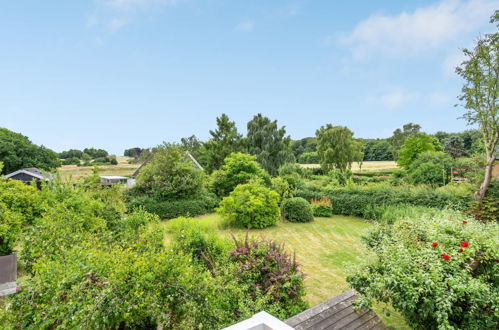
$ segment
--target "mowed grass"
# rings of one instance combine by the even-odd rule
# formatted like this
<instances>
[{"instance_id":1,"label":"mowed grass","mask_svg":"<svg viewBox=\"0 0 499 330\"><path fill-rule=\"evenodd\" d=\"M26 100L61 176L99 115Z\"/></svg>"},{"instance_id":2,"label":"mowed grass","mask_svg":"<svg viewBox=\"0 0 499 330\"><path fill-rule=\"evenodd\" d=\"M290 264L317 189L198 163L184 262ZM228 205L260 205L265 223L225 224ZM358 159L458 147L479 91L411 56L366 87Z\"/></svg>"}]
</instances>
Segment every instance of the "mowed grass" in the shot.
<instances>
[{"instance_id":1,"label":"mowed grass","mask_svg":"<svg viewBox=\"0 0 499 330\"><path fill-rule=\"evenodd\" d=\"M306 275L305 283L307 295L306 299L311 306L321 303L349 289L346 279L349 268L368 258L368 254L361 242L360 237L373 225L363 219L343 216L335 216L331 218L316 218L314 222L308 223L293 223L281 221L275 226L261 230L224 229L223 220L215 214L198 217L206 226L215 228L226 237L233 235L243 238L248 232L250 236L274 240L285 244L285 248L291 253L295 253L297 259ZM388 317L382 313L382 306L376 306L375 310L387 325L396 329L408 329L400 315L390 310L392 316Z\"/></svg>"},{"instance_id":2,"label":"mowed grass","mask_svg":"<svg viewBox=\"0 0 499 330\"><path fill-rule=\"evenodd\" d=\"M128 176L132 175L135 171L141 164L129 164L128 161L131 157L117 157L118 163L117 165L99 165L98 167L102 170L98 175L109 175L124 176ZM57 171L63 181L77 181L82 178L92 175L93 166L85 166L67 165L59 167Z\"/></svg>"},{"instance_id":3,"label":"mowed grass","mask_svg":"<svg viewBox=\"0 0 499 330\"><path fill-rule=\"evenodd\" d=\"M397 165L395 161L366 161L364 162L363 162L361 170L364 171L373 171L392 170L397 168ZM301 164L302 167L307 168L318 168L321 166L318 164ZM359 171L360 169L358 163L353 162L355 163L352 163L352 171Z\"/></svg>"}]
</instances>

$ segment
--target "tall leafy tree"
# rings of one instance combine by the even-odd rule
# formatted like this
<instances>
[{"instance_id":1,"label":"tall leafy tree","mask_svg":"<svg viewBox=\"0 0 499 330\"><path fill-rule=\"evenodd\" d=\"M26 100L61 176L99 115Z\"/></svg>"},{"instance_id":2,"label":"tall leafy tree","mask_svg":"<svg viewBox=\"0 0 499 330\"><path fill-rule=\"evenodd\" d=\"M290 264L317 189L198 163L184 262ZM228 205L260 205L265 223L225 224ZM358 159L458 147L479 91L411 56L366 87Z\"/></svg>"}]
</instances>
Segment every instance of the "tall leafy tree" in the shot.
<instances>
[{"instance_id":1,"label":"tall leafy tree","mask_svg":"<svg viewBox=\"0 0 499 330\"><path fill-rule=\"evenodd\" d=\"M38 146L34 144L25 136L21 134L13 132L5 128L0 128L0 160L4 165L3 172L4 174L12 172L22 168L36 167L45 170L51 170L60 166L60 162L57 153L43 146Z\"/></svg>"},{"instance_id":2,"label":"tall leafy tree","mask_svg":"<svg viewBox=\"0 0 499 330\"><path fill-rule=\"evenodd\" d=\"M456 70L456 71L465 81L461 94L459 98L463 103L463 107L467 110L463 117L470 125L478 125L481 131L486 155L486 163L484 179L479 189L476 194L476 199L480 201L484 198L491 181L493 165L495 160L496 149L499 143L498 104L497 99L498 95L499 75L499 34L496 29L495 33L487 34L483 37L478 39L474 49L464 49L463 51L466 58ZM499 29L499 11L495 11L491 19L491 23L495 24Z\"/></svg>"},{"instance_id":3,"label":"tall leafy tree","mask_svg":"<svg viewBox=\"0 0 499 330\"><path fill-rule=\"evenodd\" d=\"M207 172L210 173L222 166L225 158L229 156L233 152L240 152L244 150L244 142L241 134L238 133L235 122L231 121L226 114L222 114L221 116L216 118L217 129L209 131L211 137L200 149L200 161Z\"/></svg>"},{"instance_id":4,"label":"tall leafy tree","mask_svg":"<svg viewBox=\"0 0 499 330\"><path fill-rule=\"evenodd\" d=\"M425 152L432 151L442 151L443 148L437 138L433 136L430 136L424 133L418 133L417 135L407 138L401 148L399 152L399 157L397 161L398 165L404 168L408 169L417 158L421 154Z\"/></svg>"},{"instance_id":5,"label":"tall leafy tree","mask_svg":"<svg viewBox=\"0 0 499 330\"><path fill-rule=\"evenodd\" d=\"M463 140L459 135L452 135L443 141L444 151L450 155L454 159L465 156L466 152Z\"/></svg>"},{"instance_id":6,"label":"tall leafy tree","mask_svg":"<svg viewBox=\"0 0 499 330\"><path fill-rule=\"evenodd\" d=\"M247 125L247 145L249 153L255 155L258 161L265 170L274 176L277 175L279 167L287 163L295 161L290 145L291 141L290 137L286 135L285 127L278 128L277 122L276 120L272 121L261 114L257 114L253 118Z\"/></svg>"},{"instance_id":7,"label":"tall leafy tree","mask_svg":"<svg viewBox=\"0 0 499 330\"><path fill-rule=\"evenodd\" d=\"M353 132L346 127L340 126L332 126L331 124L327 124L316 131L316 135L318 139L317 149L321 160L321 166L324 172L328 172L335 168L343 172L351 168L352 162L356 161L361 162L363 158L363 145L361 141L353 138Z\"/></svg>"},{"instance_id":8,"label":"tall leafy tree","mask_svg":"<svg viewBox=\"0 0 499 330\"><path fill-rule=\"evenodd\" d=\"M398 159L398 153L400 149L404 143L407 138L415 135L420 133L421 127L420 125L412 123L407 124L403 125L402 129L398 128L393 132L393 135L390 139L392 150L393 156L395 160Z\"/></svg>"},{"instance_id":9,"label":"tall leafy tree","mask_svg":"<svg viewBox=\"0 0 499 330\"><path fill-rule=\"evenodd\" d=\"M190 137L185 138L181 138L181 146L185 149L197 160L199 157L201 152L201 148L203 144L195 135L191 135Z\"/></svg>"}]
</instances>

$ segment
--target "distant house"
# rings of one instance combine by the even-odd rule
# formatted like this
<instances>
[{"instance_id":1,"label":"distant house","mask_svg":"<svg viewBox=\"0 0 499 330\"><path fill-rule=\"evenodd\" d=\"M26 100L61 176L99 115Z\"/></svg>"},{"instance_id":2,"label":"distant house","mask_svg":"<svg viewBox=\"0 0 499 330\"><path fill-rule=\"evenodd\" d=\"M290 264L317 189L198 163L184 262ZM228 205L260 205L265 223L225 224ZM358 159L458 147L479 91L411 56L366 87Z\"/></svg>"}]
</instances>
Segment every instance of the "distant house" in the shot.
<instances>
[{"instance_id":1,"label":"distant house","mask_svg":"<svg viewBox=\"0 0 499 330\"><path fill-rule=\"evenodd\" d=\"M53 179L53 175L48 173L46 173L37 168L26 168L15 171L9 174L5 175L5 178L8 178L22 181L26 183L30 183L33 180L38 181L36 182L45 181L49 181Z\"/></svg>"},{"instance_id":2,"label":"distant house","mask_svg":"<svg viewBox=\"0 0 499 330\"><path fill-rule=\"evenodd\" d=\"M101 182L102 185L109 186L119 184L126 184L128 188L132 188L135 184L135 179L130 178L121 176L100 176Z\"/></svg>"},{"instance_id":3,"label":"distant house","mask_svg":"<svg viewBox=\"0 0 499 330\"><path fill-rule=\"evenodd\" d=\"M357 292L354 290L349 290L331 299L302 312L288 319L283 322L276 318L265 312L261 312L248 319L224 329L227 330L289 330L293 329L298 330L332 329L355 330L353 329L365 330L376 329L383 330L387 328L373 311L369 309L355 310L352 303L357 299Z\"/></svg>"}]
</instances>

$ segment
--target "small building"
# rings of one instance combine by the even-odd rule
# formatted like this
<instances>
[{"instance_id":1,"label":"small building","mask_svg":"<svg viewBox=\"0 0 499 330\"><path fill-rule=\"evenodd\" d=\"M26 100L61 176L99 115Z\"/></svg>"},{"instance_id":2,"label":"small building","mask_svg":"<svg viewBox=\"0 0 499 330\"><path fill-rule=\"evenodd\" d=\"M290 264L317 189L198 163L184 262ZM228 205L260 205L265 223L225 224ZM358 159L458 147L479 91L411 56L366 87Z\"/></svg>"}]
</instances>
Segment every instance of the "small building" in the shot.
<instances>
[{"instance_id":1,"label":"small building","mask_svg":"<svg viewBox=\"0 0 499 330\"><path fill-rule=\"evenodd\" d=\"M5 174L5 178L9 178L11 179L23 181L23 182L28 183L32 182L34 180L38 182L43 181L49 181L53 179L53 175L48 173L46 173L37 168L25 168L16 171L6 175Z\"/></svg>"},{"instance_id":2,"label":"small building","mask_svg":"<svg viewBox=\"0 0 499 330\"><path fill-rule=\"evenodd\" d=\"M102 185L105 185L109 186L119 184L126 184L128 179L128 177L118 176L100 176L100 180Z\"/></svg>"},{"instance_id":3,"label":"small building","mask_svg":"<svg viewBox=\"0 0 499 330\"><path fill-rule=\"evenodd\" d=\"M16 253L10 255L4 256L0 256L0 296L8 295L16 292L17 267L17 254Z\"/></svg>"},{"instance_id":4,"label":"small building","mask_svg":"<svg viewBox=\"0 0 499 330\"><path fill-rule=\"evenodd\" d=\"M331 299L302 312L284 321L278 319L265 312L261 312L248 319L226 328L225 330L287 330L291 329L300 330L332 329L355 330L353 329L366 330L376 329L383 330L388 329L371 309L354 310L353 303L357 297L357 292L354 290L349 290Z\"/></svg>"}]
</instances>

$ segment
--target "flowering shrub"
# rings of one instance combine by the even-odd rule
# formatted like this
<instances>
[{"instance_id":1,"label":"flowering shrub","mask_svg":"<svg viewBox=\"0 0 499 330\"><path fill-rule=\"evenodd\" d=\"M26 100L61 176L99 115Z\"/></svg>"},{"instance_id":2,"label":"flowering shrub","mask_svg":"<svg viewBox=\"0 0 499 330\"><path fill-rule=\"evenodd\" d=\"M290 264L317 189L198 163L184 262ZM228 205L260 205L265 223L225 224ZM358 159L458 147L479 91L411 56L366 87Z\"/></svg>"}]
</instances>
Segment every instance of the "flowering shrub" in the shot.
<instances>
[{"instance_id":1,"label":"flowering shrub","mask_svg":"<svg viewBox=\"0 0 499 330\"><path fill-rule=\"evenodd\" d=\"M308 222L313 221L314 218L312 208L309 202L303 198L299 197L292 198L286 199L282 202L281 208L283 217L288 221L293 222Z\"/></svg>"},{"instance_id":2,"label":"flowering shrub","mask_svg":"<svg viewBox=\"0 0 499 330\"><path fill-rule=\"evenodd\" d=\"M263 228L271 226L275 224L279 218L280 212L278 204L280 196L274 191L255 183L238 185L230 195L224 198L221 202L217 212L229 222L237 226L248 228Z\"/></svg>"},{"instance_id":3,"label":"flowering shrub","mask_svg":"<svg viewBox=\"0 0 499 330\"><path fill-rule=\"evenodd\" d=\"M236 247L231 251L229 260L236 263L238 265L236 278L241 282L249 285L249 296L254 297L266 296L269 297L267 311L276 316L283 319L288 318L302 311L307 308L307 303L303 300L305 293L303 281L305 277L294 258L284 251L284 246L280 245L273 241L263 241L249 240L247 235L245 240L238 240L234 238Z\"/></svg>"},{"instance_id":4,"label":"flowering shrub","mask_svg":"<svg viewBox=\"0 0 499 330\"><path fill-rule=\"evenodd\" d=\"M332 205L331 200L330 200L326 198L321 198L323 199L315 199L311 200L312 209L313 211L313 215L317 217L331 217L332 215Z\"/></svg>"},{"instance_id":5,"label":"flowering shrub","mask_svg":"<svg viewBox=\"0 0 499 330\"><path fill-rule=\"evenodd\" d=\"M365 243L374 255L365 259L370 260L354 274L348 277L348 282L362 294L359 305L370 305L373 300L388 302L405 317L410 325L415 328L434 329L491 329L497 326L497 308L499 304L498 279L499 269L499 227L494 223L484 223L453 217L436 219L432 218L422 218L415 221L400 220L393 225L379 226L365 238Z\"/></svg>"}]
</instances>

